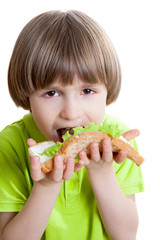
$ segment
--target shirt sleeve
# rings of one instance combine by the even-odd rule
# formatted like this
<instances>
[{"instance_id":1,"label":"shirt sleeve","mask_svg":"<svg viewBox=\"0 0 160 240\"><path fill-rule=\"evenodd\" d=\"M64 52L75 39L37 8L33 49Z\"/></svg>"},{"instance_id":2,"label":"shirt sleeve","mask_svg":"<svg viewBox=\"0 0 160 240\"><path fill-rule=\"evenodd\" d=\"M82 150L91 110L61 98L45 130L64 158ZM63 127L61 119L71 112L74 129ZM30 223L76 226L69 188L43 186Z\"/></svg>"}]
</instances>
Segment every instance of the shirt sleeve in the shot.
<instances>
[{"instance_id":1,"label":"shirt sleeve","mask_svg":"<svg viewBox=\"0 0 160 240\"><path fill-rule=\"evenodd\" d=\"M17 136L14 141L10 141L5 137L1 137L0 142L0 212L19 212L23 207L30 193L32 184L31 179L29 175L29 165L27 160L27 156L23 140L19 137Z\"/></svg>"}]
</instances>

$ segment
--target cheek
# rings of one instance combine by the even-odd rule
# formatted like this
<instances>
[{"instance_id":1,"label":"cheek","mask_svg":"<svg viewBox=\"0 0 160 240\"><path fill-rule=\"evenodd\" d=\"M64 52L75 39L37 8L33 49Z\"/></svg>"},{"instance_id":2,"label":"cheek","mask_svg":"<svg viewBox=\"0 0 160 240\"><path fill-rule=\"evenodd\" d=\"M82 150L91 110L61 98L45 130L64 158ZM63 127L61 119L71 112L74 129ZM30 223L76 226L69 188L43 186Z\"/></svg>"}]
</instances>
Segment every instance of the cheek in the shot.
<instances>
[{"instance_id":1,"label":"cheek","mask_svg":"<svg viewBox=\"0 0 160 240\"><path fill-rule=\"evenodd\" d=\"M101 124L104 118L106 110L106 98L104 97L102 98L98 98L97 101L96 101L91 105L93 106L88 108L88 112L90 120L90 121L95 122L99 124Z\"/></svg>"},{"instance_id":2,"label":"cheek","mask_svg":"<svg viewBox=\"0 0 160 240\"><path fill-rule=\"evenodd\" d=\"M36 102L32 103L31 101L31 107L32 115L34 119L35 123L36 123L40 130L45 136L48 135L49 128L51 127L51 122L50 115L46 107L42 106L44 105L40 103L38 105Z\"/></svg>"},{"instance_id":3,"label":"cheek","mask_svg":"<svg viewBox=\"0 0 160 240\"><path fill-rule=\"evenodd\" d=\"M33 110L32 113L34 119L37 125L42 132L44 132L44 129L46 129L46 127L49 127L49 119L46 114L45 111L41 111L40 109L36 111Z\"/></svg>"}]
</instances>

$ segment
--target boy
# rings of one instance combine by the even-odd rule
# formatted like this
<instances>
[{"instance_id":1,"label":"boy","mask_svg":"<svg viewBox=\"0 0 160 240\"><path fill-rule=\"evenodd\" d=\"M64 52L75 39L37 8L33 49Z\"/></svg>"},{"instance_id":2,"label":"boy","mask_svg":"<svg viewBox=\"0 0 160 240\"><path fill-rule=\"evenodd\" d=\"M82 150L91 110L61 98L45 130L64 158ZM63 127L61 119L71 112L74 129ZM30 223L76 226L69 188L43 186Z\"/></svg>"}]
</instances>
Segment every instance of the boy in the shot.
<instances>
[{"instance_id":1,"label":"boy","mask_svg":"<svg viewBox=\"0 0 160 240\"><path fill-rule=\"evenodd\" d=\"M38 142L50 139L57 142L67 130L77 126L84 126L92 122L101 123L104 119L106 106L116 100L120 90L121 80L120 65L114 49L110 41L98 24L84 14L77 11L62 12L58 11L52 11L40 15L31 20L24 28L20 34L15 45L9 66L8 77L9 90L15 104L31 111L20 120L5 128L0 135L0 230L0 239L28 239L32 240L47 239L73 239L94 240L109 239L128 240L135 239L138 225L138 218L134 194L143 191L143 182L140 168L126 158L126 153L121 151L113 158L110 141L104 139L102 154L100 153L97 143L91 144L89 157L84 151L79 154L80 160L76 163L71 156L64 165L62 155L55 157L53 170L49 173L41 173L39 158L35 157L29 163L28 154L28 147ZM107 116L108 124L111 124L113 129L118 127L124 133L123 136L130 140L140 134L135 130L129 131L127 126L114 117ZM131 143L136 147L134 139Z\"/></svg>"}]
</instances>

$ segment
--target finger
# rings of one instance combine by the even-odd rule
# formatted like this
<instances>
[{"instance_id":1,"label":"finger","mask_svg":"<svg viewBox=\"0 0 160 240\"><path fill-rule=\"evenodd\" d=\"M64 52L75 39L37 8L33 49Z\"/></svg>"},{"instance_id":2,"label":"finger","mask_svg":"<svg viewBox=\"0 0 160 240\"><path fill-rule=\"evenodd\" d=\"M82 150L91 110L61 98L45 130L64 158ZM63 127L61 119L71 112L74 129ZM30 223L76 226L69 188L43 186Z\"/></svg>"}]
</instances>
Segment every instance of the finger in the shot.
<instances>
[{"instance_id":1,"label":"finger","mask_svg":"<svg viewBox=\"0 0 160 240\"><path fill-rule=\"evenodd\" d=\"M81 169L85 164L86 163L82 160L79 160L76 164L75 162L74 171L76 172L80 170L81 170Z\"/></svg>"},{"instance_id":2,"label":"finger","mask_svg":"<svg viewBox=\"0 0 160 240\"><path fill-rule=\"evenodd\" d=\"M97 143L92 143L90 147L91 151L91 160L95 161L96 162L100 161L101 158L99 150L99 147Z\"/></svg>"},{"instance_id":3,"label":"finger","mask_svg":"<svg viewBox=\"0 0 160 240\"><path fill-rule=\"evenodd\" d=\"M80 161L82 161L83 165L87 166L90 162L90 160L89 160L85 151L81 151L79 154Z\"/></svg>"},{"instance_id":4,"label":"finger","mask_svg":"<svg viewBox=\"0 0 160 240\"><path fill-rule=\"evenodd\" d=\"M127 153L124 151L119 151L115 156L114 154L114 159L116 163L120 164L124 162L127 157Z\"/></svg>"},{"instance_id":5,"label":"finger","mask_svg":"<svg viewBox=\"0 0 160 240\"><path fill-rule=\"evenodd\" d=\"M30 138L27 140L28 147L29 146L30 147L36 144L36 141Z\"/></svg>"},{"instance_id":6,"label":"finger","mask_svg":"<svg viewBox=\"0 0 160 240\"><path fill-rule=\"evenodd\" d=\"M31 176L34 181L38 181L42 179L43 177L43 172L42 174L41 169L40 158L38 156L34 156L31 160Z\"/></svg>"},{"instance_id":7,"label":"finger","mask_svg":"<svg viewBox=\"0 0 160 240\"><path fill-rule=\"evenodd\" d=\"M56 182L58 182L62 181L63 173L63 157L61 155L57 155L54 159L53 165L53 169L50 173L50 175L49 173L51 179Z\"/></svg>"},{"instance_id":8,"label":"finger","mask_svg":"<svg viewBox=\"0 0 160 240\"><path fill-rule=\"evenodd\" d=\"M127 131L121 135L128 141L129 141L135 138L136 136L137 138L140 134L140 131L137 129L134 129Z\"/></svg>"},{"instance_id":9,"label":"finger","mask_svg":"<svg viewBox=\"0 0 160 240\"><path fill-rule=\"evenodd\" d=\"M102 157L103 160L108 162L113 160L112 147L110 139L106 138L108 139L104 139L102 143L103 152Z\"/></svg>"},{"instance_id":10,"label":"finger","mask_svg":"<svg viewBox=\"0 0 160 240\"><path fill-rule=\"evenodd\" d=\"M73 157L69 157L66 162L66 167L63 174L63 178L64 180L68 180L72 177L74 170L75 159Z\"/></svg>"}]
</instances>

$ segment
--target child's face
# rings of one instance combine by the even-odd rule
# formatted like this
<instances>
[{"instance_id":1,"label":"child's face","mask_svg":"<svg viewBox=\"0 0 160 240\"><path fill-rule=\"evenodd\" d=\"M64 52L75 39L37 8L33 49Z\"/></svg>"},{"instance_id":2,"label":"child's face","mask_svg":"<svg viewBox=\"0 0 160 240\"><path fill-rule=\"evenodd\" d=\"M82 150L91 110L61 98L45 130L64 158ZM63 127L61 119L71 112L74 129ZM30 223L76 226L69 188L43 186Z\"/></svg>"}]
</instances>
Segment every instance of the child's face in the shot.
<instances>
[{"instance_id":1,"label":"child's face","mask_svg":"<svg viewBox=\"0 0 160 240\"><path fill-rule=\"evenodd\" d=\"M75 78L72 85L62 86L58 81L52 84L44 89L38 90L31 94L30 98L30 104L33 117L37 125L41 131L47 138L56 142L61 140L61 135L65 133L65 128L72 128L78 126L84 126L89 125L89 121L90 122L102 123L105 113L107 93L106 87L102 84L97 84L85 83L79 79Z\"/></svg>"}]
</instances>

